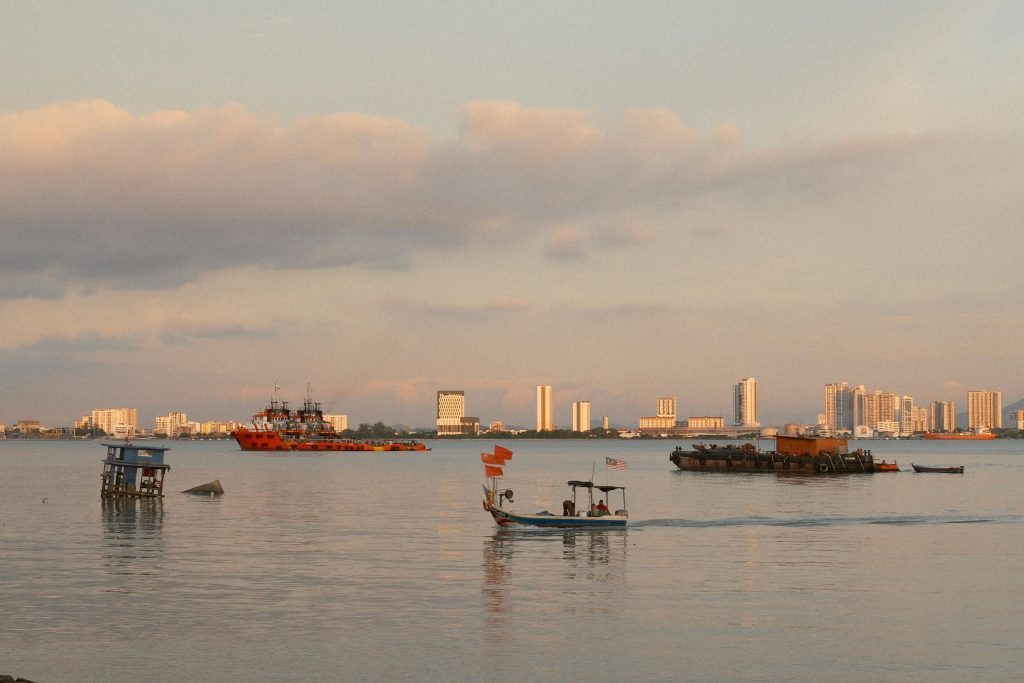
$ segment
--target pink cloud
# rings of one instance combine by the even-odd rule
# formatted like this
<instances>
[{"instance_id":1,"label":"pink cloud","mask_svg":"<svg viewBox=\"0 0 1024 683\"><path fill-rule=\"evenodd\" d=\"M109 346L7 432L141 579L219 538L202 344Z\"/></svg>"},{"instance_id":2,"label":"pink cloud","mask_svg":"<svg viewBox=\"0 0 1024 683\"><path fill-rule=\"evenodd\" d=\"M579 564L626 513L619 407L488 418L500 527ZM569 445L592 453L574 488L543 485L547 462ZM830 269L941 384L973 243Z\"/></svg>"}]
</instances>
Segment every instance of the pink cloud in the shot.
<instances>
[{"instance_id":1,"label":"pink cloud","mask_svg":"<svg viewBox=\"0 0 1024 683\"><path fill-rule=\"evenodd\" d=\"M464 139L474 146L483 149L493 149L512 156L522 162L551 165L598 147L605 139L605 133L597 128L583 112L568 109L546 108L527 108L518 103L509 101L485 102L477 101L464 106L461 111Z\"/></svg>"}]
</instances>

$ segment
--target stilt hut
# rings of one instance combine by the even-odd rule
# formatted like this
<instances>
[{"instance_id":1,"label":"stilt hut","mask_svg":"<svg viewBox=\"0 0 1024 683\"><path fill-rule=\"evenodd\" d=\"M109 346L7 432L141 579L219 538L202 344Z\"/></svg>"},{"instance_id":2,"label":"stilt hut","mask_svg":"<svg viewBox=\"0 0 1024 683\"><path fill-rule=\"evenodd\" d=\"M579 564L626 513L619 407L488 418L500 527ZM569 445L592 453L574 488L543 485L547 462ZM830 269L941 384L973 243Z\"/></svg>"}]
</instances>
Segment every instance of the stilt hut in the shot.
<instances>
[{"instance_id":1,"label":"stilt hut","mask_svg":"<svg viewBox=\"0 0 1024 683\"><path fill-rule=\"evenodd\" d=\"M165 475L170 466L164 462L164 455L170 448L159 446L139 446L127 442L118 444L104 443L107 448L107 456L103 463L101 497L162 497L163 484Z\"/></svg>"}]
</instances>

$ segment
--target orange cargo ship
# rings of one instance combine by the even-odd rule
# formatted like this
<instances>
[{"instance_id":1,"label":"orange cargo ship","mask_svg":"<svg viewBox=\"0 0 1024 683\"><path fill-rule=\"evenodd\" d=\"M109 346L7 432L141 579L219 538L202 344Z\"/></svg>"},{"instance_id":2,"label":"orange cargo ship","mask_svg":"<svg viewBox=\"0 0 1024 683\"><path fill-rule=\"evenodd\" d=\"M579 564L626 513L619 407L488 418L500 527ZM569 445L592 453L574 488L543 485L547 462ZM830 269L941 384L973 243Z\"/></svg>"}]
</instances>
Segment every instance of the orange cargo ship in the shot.
<instances>
[{"instance_id":1,"label":"orange cargo ship","mask_svg":"<svg viewBox=\"0 0 1024 683\"><path fill-rule=\"evenodd\" d=\"M925 432L925 438L929 438L953 441L986 441L996 437L992 432L982 432L979 434L973 434L969 432L959 433L931 432Z\"/></svg>"},{"instance_id":2,"label":"orange cargo ship","mask_svg":"<svg viewBox=\"0 0 1024 683\"><path fill-rule=\"evenodd\" d=\"M925 439L940 440L991 440L996 438L995 434L989 432L977 433L939 433L927 432L923 435Z\"/></svg>"},{"instance_id":3,"label":"orange cargo ship","mask_svg":"<svg viewBox=\"0 0 1024 683\"><path fill-rule=\"evenodd\" d=\"M252 429L243 427L231 433L242 451L307 451L318 452L343 451L430 451L423 443L416 441L367 441L342 438L325 419L319 403L314 403L308 395L302 409L292 412L286 403L273 398L265 409L253 416Z\"/></svg>"}]
</instances>

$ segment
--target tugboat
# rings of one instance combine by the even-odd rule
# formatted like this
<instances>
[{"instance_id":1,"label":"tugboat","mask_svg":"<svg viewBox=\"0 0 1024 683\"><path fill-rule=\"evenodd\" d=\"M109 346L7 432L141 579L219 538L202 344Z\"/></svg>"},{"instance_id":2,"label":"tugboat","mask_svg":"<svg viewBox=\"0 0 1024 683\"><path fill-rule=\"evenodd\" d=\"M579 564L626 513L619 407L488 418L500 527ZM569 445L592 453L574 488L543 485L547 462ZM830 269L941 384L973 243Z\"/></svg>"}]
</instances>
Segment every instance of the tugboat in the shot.
<instances>
[{"instance_id":1,"label":"tugboat","mask_svg":"<svg viewBox=\"0 0 1024 683\"><path fill-rule=\"evenodd\" d=\"M790 437L777 436L775 451L761 451L753 444L719 446L715 445L693 444L693 450L687 451L678 446L670 455L670 459L680 470L726 472L784 472L816 474L859 473L898 471L898 467L891 466L887 463L875 463L870 451L858 449L850 453L847 440L843 438Z\"/></svg>"},{"instance_id":2,"label":"tugboat","mask_svg":"<svg viewBox=\"0 0 1024 683\"><path fill-rule=\"evenodd\" d=\"M411 440L403 441L384 440L380 441L367 441L342 438L329 423L324 420L320 403L313 401L307 386L307 396L302 408L293 412L286 401L280 401L275 394L266 408L252 417L252 429L243 427L230 433L243 451L304 451L308 452L351 451L430 451L423 443Z\"/></svg>"}]
</instances>

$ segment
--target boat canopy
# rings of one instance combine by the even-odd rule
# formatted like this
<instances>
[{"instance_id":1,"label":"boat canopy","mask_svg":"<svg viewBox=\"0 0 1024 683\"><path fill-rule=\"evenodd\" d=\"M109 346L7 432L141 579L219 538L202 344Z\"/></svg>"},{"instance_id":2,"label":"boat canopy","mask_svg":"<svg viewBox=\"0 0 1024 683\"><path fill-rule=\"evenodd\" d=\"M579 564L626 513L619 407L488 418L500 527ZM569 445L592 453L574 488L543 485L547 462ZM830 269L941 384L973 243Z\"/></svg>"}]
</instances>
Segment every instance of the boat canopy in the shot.
<instances>
[{"instance_id":1,"label":"boat canopy","mask_svg":"<svg viewBox=\"0 0 1024 683\"><path fill-rule=\"evenodd\" d=\"M596 485L590 481L569 480L566 485L574 488L579 487L590 489L595 488L605 493L616 490L625 490L625 486Z\"/></svg>"}]
</instances>

